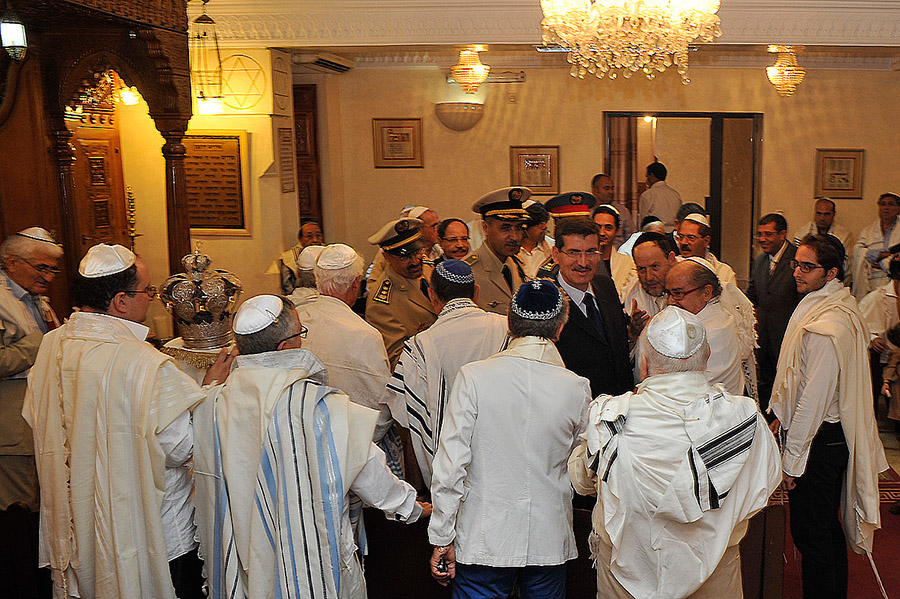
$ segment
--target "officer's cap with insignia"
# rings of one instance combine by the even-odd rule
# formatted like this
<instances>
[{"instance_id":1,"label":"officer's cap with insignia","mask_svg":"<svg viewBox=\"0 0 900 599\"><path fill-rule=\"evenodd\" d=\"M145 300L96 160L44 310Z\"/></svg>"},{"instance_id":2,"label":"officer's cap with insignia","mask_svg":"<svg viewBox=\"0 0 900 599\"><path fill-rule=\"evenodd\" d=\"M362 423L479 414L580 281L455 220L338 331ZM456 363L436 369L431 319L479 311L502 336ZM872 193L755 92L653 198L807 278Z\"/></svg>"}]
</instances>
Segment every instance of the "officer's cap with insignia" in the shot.
<instances>
[{"instance_id":1,"label":"officer's cap with insignia","mask_svg":"<svg viewBox=\"0 0 900 599\"><path fill-rule=\"evenodd\" d=\"M542 321L549 320L559 315L562 309L562 295L556 286L551 281L544 279L536 279L526 282L521 285L512 299L510 306L511 312L523 319Z\"/></svg>"},{"instance_id":2,"label":"officer's cap with insignia","mask_svg":"<svg viewBox=\"0 0 900 599\"><path fill-rule=\"evenodd\" d=\"M368 238L370 244L377 245L385 252L399 256L406 256L414 253L422 247L421 235L419 229L424 223L419 218L403 217L386 223L378 232Z\"/></svg>"},{"instance_id":3,"label":"officer's cap with insignia","mask_svg":"<svg viewBox=\"0 0 900 599\"><path fill-rule=\"evenodd\" d=\"M571 216L585 216L590 217L591 213L591 209L597 202L596 198L592 194L585 192L567 192L553 197L543 205L550 213L555 218Z\"/></svg>"},{"instance_id":4,"label":"officer's cap with insignia","mask_svg":"<svg viewBox=\"0 0 900 599\"><path fill-rule=\"evenodd\" d=\"M523 222L529 220L529 216L522 204L531 196L531 189L516 186L495 190L484 195L475 202L472 207L473 212L479 213L483 218L496 218L501 220Z\"/></svg>"}]
</instances>

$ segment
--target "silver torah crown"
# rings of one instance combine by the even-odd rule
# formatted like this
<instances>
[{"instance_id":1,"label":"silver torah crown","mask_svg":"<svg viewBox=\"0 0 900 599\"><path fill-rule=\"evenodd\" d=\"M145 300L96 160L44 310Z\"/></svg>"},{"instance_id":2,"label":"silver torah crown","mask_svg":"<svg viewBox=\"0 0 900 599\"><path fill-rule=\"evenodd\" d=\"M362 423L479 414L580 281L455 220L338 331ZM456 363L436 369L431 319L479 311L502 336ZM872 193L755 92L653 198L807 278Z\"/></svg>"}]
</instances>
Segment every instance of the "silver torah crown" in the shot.
<instances>
[{"instance_id":1,"label":"silver torah crown","mask_svg":"<svg viewBox=\"0 0 900 599\"><path fill-rule=\"evenodd\" d=\"M230 272L218 269L207 270L211 262L209 256L199 253L199 249L183 257L182 262L185 272L171 276L163 283L160 298L175 321L178 334L182 337L185 348L203 350L225 347L233 341L232 323L237 301L242 289L241 281Z\"/></svg>"}]
</instances>

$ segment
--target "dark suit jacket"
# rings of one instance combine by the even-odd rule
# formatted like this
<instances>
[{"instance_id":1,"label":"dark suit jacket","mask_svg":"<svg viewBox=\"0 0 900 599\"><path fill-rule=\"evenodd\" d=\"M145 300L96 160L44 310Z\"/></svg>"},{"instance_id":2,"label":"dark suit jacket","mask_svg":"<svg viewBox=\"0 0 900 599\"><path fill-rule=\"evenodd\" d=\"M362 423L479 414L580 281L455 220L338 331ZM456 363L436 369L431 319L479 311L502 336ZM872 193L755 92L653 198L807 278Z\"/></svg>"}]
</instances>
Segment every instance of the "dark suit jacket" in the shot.
<instances>
[{"instance_id":1,"label":"dark suit jacket","mask_svg":"<svg viewBox=\"0 0 900 599\"><path fill-rule=\"evenodd\" d=\"M763 253L755 259L750 279L747 295L757 309L757 328L760 350L766 352L777 360L784 334L790 318L800 299L797 290L790 263L795 256L797 247L787 241L787 246L773 273L769 274L769 264L768 255Z\"/></svg>"},{"instance_id":2,"label":"dark suit jacket","mask_svg":"<svg viewBox=\"0 0 900 599\"><path fill-rule=\"evenodd\" d=\"M606 334L601 335L582 312L580 308L569 300L569 318L556 345L567 368L589 379L593 397L604 393L616 395L632 390L634 386L632 369L629 358L627 319L613 281L608 276L598 275L591 281Z\"/></svg>"}]
</instances>

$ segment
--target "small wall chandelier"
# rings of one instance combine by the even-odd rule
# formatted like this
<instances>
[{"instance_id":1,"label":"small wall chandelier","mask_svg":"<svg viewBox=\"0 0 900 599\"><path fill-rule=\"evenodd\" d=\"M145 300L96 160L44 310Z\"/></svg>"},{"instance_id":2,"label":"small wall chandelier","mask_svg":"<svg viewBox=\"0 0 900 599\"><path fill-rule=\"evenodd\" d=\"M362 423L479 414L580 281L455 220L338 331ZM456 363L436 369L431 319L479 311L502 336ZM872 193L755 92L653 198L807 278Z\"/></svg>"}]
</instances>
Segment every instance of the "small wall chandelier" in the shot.
<instances>
[{"instance_id":1,"label":"small wall chandelier","mask_svg":"<svg viewBox=\"0 0 900 599\"><path fill-rule=\"evenodd\" d=\"M697 42L710 42L721 35L717 13L720 0L540 0L544 16L542 23L544 45L559 45L569 51L568 60L572 65L570 75L581 78L587 74L614 79L621 73L626 79L639 72L651 79L674 64L684 84L691 82L687 75L689 44Z\"/></svg>"},{"instance_id":2,"label":"small wall chandelier","mask_svg":"<svg viewBox=\"0 0 900 599\"><path fill-rule=\"evenodd\" d=\"M0 20L0 42L10 57L15 61L19 61L24 58L27 48L27 40L25 26L17 16L11 9L7 8Z\"/></svg>"},{"instance_id":3,"label":"small wall chandelier","mask_svg":"<svg viewBox=\"0 0 900 599\"><path fill-rule=\"evenodd\" d=\"M769 45L767 51L771 53L777 53L778 57L774 65L766 67L766 74L768 79L775 87L779 95L787 97L792 95L805 76L805 69L799 66L796 56L795 47L782 45Z\"/></svg>"},{"instance_id":4,"label":"small wall chandelier","mask_svg":"<svg viewBox=\"0 0 900 599\"><path fill-rule=\"evenodd\" d=\"M483 83L488 77L490 71L490 67L481 63L478 53L482 51L487 51L488 47L485 45L470 45L459 48L459 59L457 64L450 67L451 74L454 81L460 84L464 92L468 94L474 94L477 90L479 85Z\"/></svg>"},{"instance_id":5,"label":"small wall chandelier","mask_svg":"<svg viewBox=\"0 0 900 599\"><path fill-rule=\"evenodd\" d=\"M222 112L222 76L221 59L215 22L206 12L206 5L210 0L202 0L202 13L191 22L189 34L189 46L191 66L191 78L199 114L216 114Z\"/></svg>"}]
</instances>

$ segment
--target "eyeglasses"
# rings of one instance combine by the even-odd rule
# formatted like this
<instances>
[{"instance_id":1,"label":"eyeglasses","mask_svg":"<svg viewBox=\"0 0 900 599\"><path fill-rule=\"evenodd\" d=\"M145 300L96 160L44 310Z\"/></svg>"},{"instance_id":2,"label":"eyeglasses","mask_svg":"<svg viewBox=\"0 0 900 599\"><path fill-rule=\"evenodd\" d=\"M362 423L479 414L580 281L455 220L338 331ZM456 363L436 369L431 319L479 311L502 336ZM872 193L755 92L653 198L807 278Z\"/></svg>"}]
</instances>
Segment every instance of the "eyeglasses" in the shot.
<instances>
[{"instance_id":1,"label":"eyeglasses","mask_svg":"<svg viewBox=\"0 0 900 599\"><path fill-rule=\"evenodd\" d=\"M687 235L678 233L674 233L674 237L679 240L685 241L689 243L694 243L703 237L701 236L690 234Z\"/></svg>"},{"instance_id":2,"label":"eyeglasses","mask_svg":"<svg viewBox=\"0 0 900 599\"><path fill-rule=\"evenodd\" d=\"M26 259L22 256L16 255L16 257L24 262L40 274L45 275L57 275L61 273L61 269L57 267L52 267L47 265L41 264L35 264Z\"/></svg>"},{"instance_id":3,"label":"eyeglasses","mask_svg":"<svg viewBox=\"0 0 900 599\"><path fill-rule=\"evenodd\" d=\"M825 267L813 263L803 262L799 262L793 259L789 262L792 270L799 268L802 273L807 274L811 272L816 269L820 268L824 269Z\"/></svg>"},{"instance_id":4,"label":"eyeglasses","mask_svg":"<svg viewBox=\"0 0 900 599\"><path fill-rule=\"evenodd\" d=\"M663 289L663 295L667 296L671 296L674 300L682 300L686 295L703 288L707 285L702 285L688 290L674 289L676 290Z\"/></svg>"},{"instance_id":5,"label":"eyeglasses","mask_svg":"<svg viewBox=\"0 0 900 599\"><path fill-rule=\"evenodd\" d=\"M141 290L130 290L124 291L125 294L133 297L138 294L142 293L147 295L151 300L155 299L158 295L157 287L152 285L148 285L145 289Z\"/></svg>"},{"instance_id":6,"label":"eyeglasses","mask_svg":"<svg viewBox=\"0 0 900 599\"><path fill-rule=\"evenodd\" d=\"M578 250L567 249L560 252L572 259L578 259L584 257L591 259L598 257L600 253L598 249L591 249L582 251Z\"/></svg>"},{"instance_id":7,"label":"eyeglasses","mask_svg":"<svg viewBox=\"0 0 900 599\"><path fill-rule=\"evenodd\" d=\"M306 326L301 325L301 328L299 332L284 338L280 341L278 345L284 342L297 337L304 339L307 337L308 330Z\"/></svg>"},{"instance_id":8,"label":"eyeglasses","mask_svg":"<svg viewBox=\"0 0 900 599\"><path fill-rule=\"evenodd\" d=\"M470 238L467 236L461 236L463 237L442 238L441 237L442 241L454 244L457 243L468 242Z\"/></svg>"}]
</instances>

